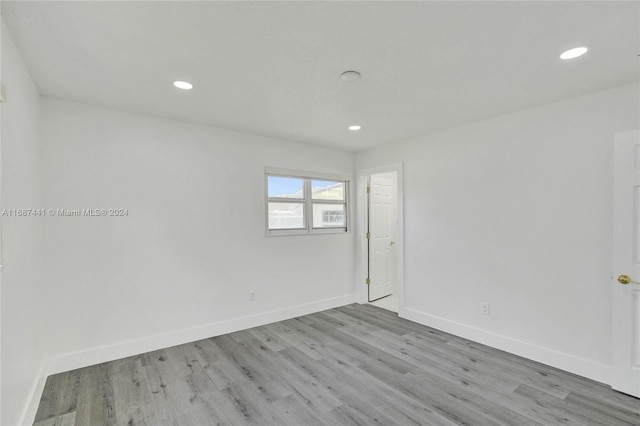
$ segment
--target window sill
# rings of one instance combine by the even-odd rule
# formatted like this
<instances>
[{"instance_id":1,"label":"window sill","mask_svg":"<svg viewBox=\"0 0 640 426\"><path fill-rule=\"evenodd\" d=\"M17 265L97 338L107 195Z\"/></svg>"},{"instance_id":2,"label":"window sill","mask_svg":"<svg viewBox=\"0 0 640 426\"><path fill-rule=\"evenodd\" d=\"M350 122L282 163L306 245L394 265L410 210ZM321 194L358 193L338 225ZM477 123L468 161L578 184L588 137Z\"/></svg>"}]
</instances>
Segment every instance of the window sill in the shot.
<instances>
[{"instance_id":1,"label":"window sill","mask_svg":"<svg viewBox=\"0 0 640 426\"><path fill-rule=\"evenodd\" d=\"M321 228L319 229L310 229L312 230L304 229L278 230L269 230L265 233L267 237L280 236L288 236L307 235L330 234L346 234L350 232L347 228Z\"/></svg>"}]
</instances>

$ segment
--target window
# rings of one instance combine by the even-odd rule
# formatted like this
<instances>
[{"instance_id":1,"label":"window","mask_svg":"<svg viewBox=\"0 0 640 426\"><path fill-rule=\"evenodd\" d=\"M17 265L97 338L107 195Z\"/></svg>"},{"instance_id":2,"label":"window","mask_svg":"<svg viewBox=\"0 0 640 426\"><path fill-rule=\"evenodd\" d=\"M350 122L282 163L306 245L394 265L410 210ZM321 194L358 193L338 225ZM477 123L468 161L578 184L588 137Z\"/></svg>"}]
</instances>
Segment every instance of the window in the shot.
<instances>
[{"instance_id":1,"label":"window","mask_svg":"<svg viewBox=\"0 0 640 426\"><path fill-rule=\"evenodd\" d=\"M331 233L347 231L347 219L348 179L343 177L323 176L319 177L288 174L282 171L267 171L266 175L267 197L267 235L279 235L309 233Z\"/></svg>"}]
</instances>

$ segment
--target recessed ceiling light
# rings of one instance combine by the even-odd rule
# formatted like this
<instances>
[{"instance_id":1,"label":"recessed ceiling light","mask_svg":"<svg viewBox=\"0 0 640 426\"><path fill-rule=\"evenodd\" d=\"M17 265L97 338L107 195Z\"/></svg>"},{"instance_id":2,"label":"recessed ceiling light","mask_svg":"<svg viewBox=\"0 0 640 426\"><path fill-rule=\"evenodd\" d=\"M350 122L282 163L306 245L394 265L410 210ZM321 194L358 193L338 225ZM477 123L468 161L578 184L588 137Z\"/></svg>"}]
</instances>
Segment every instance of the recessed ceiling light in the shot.
<instances>
[{"instance_id":1,"label":"recessed ceiling light","mask_svg":"<svg viewBox=\"0 0 640 426\"><path fill-rule=\"evenodd\" d=\"M193 88L193 86L191 83L184 81L174 81L173 84L176 87L185 90L189 90Z\"/></svg>"},{"instance_id":2,"label":"recessed ceiling light","mask_svg":"<svg viewBox=\"0 0 640 426\"><path fill-rule=\"evenodd\" d=\"M348 127L349 130L354 131L358 131L362 128L361 127L360 125L352 125Z\"/></svg>"},{"instance_id":3,"label":"recessed ceiling light","mask_svg":"<svg viewBox=\"0 0 640 426\"><path fill-rule=\"evenodd\" d=\"M355 71L346 71L341 74L341 79L345 81L351 82L360 79L361 76L359 72Z\"/></svg>"},{"instance_id":4,"label":"recessed ceiling light","mask_svg":"<svg viewBox=\"0 0 640 426\"><path fill-rule=\"evenodd\" d=\"M585 54L589 49L587 46L581 46L583 47L578 47L570 49L564 52L560 55L560 58L564 60L572 59L576 58Z\"/></svg>"}]
</instances>

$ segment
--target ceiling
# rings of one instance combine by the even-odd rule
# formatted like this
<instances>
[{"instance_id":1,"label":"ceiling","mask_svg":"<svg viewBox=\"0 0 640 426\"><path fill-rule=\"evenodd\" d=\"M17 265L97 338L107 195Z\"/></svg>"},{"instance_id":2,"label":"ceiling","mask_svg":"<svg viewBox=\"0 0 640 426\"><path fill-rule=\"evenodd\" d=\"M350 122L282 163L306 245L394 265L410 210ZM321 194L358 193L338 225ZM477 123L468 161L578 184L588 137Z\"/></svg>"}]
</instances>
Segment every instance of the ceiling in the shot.
<instances>
[{"instance_id":1,"label":"ceiling","mask_svg":"<svg viewBox=\"0 0 640 426\"><path fill-rule=\"evenodd\" d=\"M2 2L2 15L42 95L73 100L340 148L358 150L552 102L638 81L640 2L576 1L319 2L109 1L34 2L6 0ZM570 47L591 45L589 54L571 61L560 61L559 54ZM346 70L358 70L363 78L354 82L341 81L340 74ZM173 80L187 80L196 86L189 92L172 87ZM354 123L363 126L357 133L346 128Z\"/></svg>"}]
</instances>

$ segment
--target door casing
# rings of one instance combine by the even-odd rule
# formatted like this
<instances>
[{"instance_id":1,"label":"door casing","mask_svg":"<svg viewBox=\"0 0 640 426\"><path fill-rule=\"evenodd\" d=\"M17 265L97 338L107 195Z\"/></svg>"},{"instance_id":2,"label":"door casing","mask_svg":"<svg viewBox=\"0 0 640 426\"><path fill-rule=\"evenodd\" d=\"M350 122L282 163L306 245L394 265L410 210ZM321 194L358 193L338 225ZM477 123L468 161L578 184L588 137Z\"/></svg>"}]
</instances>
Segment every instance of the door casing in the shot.
<instances>
[{"instance_id":1,"label":"door casing","mask_svg":"<svg viewBox=\"0 0 640 426\"><path fill-rule=\"evenodd\" d=\"M356 205L358 211L355 229L357 236L357 247L356 302L361 303L368 303L368 291L366 280L368 273L368 257L366 233L367 217L368 213L366 188L367 184L367 178L372 175L390 172L395 172L397 177L396 199L397 205L397 216L398 220L396 250L397 257L396 286L398 301L398 314L403 317L404 301L404 228L403 197L403 163L394 163L377 167L361 169L357 172L356 192L357 196Z\"/></svg>"}]
</instances>

